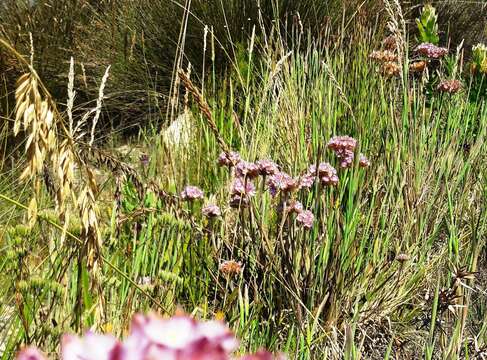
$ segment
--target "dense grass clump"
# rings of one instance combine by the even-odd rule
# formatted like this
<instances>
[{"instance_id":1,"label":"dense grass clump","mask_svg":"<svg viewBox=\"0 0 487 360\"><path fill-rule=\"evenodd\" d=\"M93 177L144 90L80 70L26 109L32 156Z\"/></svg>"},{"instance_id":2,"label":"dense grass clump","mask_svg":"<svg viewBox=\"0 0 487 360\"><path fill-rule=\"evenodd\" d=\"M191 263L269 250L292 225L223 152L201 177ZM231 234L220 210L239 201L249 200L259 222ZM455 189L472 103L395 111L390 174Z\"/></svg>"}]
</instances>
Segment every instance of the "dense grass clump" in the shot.
<instances>
[{"instance_id":1,"label":"dense grass clump","mask_svg":"<svg viewBox=\"0 0 487 360\"><path fill-rule=\"evenodd\" d=\"M326 31L331 27L336 31L341 27L343 18L352 19L359 17L373 25L377 22L375 10L378 6L376 1L365 4L358 0L341 1L289 0L261 1L235 0L223 2L219 0L201 1L172 0L168 1L138 1L116 0L109 1L23 0L7 0L0 3L1 34L23 54L29 53L31 46L29 32L32 36L36 49L35 64L37 70L51 90L52 96L61 101L67 97L65 84L67 63L72 55L77 61L77 75L80 85L77 89L79 104L89 108L91 99L97 96L96 89L105 67L111 64L111 81L106 85L111 96L107 96L99 128L102 133L110 132L115 128L133 134L138 128L165 123L168 100L171 95L175 67L191 62L194 73L201 74L208 65L213 66L218 76L245 61L245 46L255 30L258 38L264 40L266 33L277 32L285 35L294 23L317 34ZM8 76L13 87L16 72ZM347 26L354 29L355 21L347 21ZM190 12L185 11L190 4Z\"/></svg>"},{"instance_id":2,"label":"dense grass clump","mask_svg":"<svg viewBox=\"0 0 487 360\"><path fill-rule=\"evenodd\" d=\"M486 233L487 161L484 48L478 44L471 62L463 57L463 48L447 45L438 34L438 12L426 6L418 17L415 39L406 36L411 30L398 2L390 1L383 5L390 37L383 39L382 26L359 22L350 30L345 16L338 38L330 26L318 36L296 22L288 27L276 17L271 31L265 24L226 46L231 66L224 72L211 58L211 37L202 51L200 67L188 66L194 48L184 43L189 35L183 31L167 94L173 100L156 111L169 122L161 129L158 120L125 143L113 135L108 140L117 146L100 146L97 131L105 103L113 100L111 78L131 74L122 81L133 82L143 73L129 66L121 73L118 58L128 55L113 47L112 67L100 67L99 86L82 96L93 94L93 106L78 104L77 88L91 86L84 83L80 62L73 59L65 64L67 101L56 101L34 65L35 58L22 57L7 39L1 44L26 71L14 87L16 108L7 114L6 134L12 131L21 147L4 152L0 185L0 319L3 356L10 359L23 343L35 344L47 353L57 354L60 334L90 329L124 338L133 313L153 310L168 316L183 311L198 319L224 319L241 339L240 352L255 351L263 347L301 359L482 358L487 345L485 297L487 282ZM170 60L148 56L141 47L133 46L134 61L162 64ZM138 12L116 13L130 23ZM147 96L135 113L153 105ZM157 77L157 70L147 64L147 76ZM147 85L147 94L162 91ZM174 31L167 22L160 29ZM239 13L230 3L228 13ZM155 34L143 41L157 41ZM134 104L124 103L128 113ZM205 4L197 2L195 11ZM150 34L152 19L145 34Z\"/></svg>"}]
</instances>

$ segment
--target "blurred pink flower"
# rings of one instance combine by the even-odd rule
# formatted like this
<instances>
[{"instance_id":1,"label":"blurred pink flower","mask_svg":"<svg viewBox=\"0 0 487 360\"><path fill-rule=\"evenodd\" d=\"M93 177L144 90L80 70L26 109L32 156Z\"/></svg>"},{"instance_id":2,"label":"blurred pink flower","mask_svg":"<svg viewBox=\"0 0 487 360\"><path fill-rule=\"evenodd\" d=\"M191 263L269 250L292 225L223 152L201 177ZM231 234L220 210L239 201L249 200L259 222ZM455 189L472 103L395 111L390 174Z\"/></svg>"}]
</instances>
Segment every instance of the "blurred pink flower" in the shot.
<instances>
[{"instance_id":1,"label":"blurred pink flower","mask_svg":"<svg viewBox=\"0 0 487 360\"><path fill-rule=\"evenodd\" d=\"M311 229L313 225L314 220L314 216L312 212L308 210L304 210L300 212L296 218L297 222L301 224L305 229Z\"/></svg>"},{"instance_id":2,"label":"blurred pink flower","mask_svg":"<svg viewBox=\"0 0 487 360\"><path fill-rule=\"evenodd\" d=\"M234 166L241 160L239 153L233 151L229 152L221 152L218 158L218 164L221 166L233 167Z\"/></svg>"},{"instance_id":3,"label":"blurred pink flower","mask_svg":"<svg viewBox=\"0 0 487 360\"><path fill-rule=\"evenodd\" d=\"M203 207L202 211L203 215L209 218L212 218L217 217L221 215L221 211L219 207L218 206L213 204L210 204L204 207Z\"/></svg>"},{"instance_id":4,"label":"blurred pink flower","mask_svg":"<svg viewBox=\"0 0 487 360\"><path fill-rule=\"evenodd\" d=\"M266 176L273 175L280 171L279 170L277 164L275 163L271 160L264 159L262 160L258 160L256 163L259 169L261 175Z\"/></svg>"},{"instance_id":5,"label":"blurred pink flower","mask_svg":"<svg viewBox=\"0 0 487 360\"><path fill-rule=\"evenodd\" d=\"M100 335L88 332L82 338L71 335L64 335L62 338L61 348L62 360L108 360L117 359L122 344L113 337L108 335Z\"/></svg>"},{"instance_id":6,"label":"blurred pink flower","mask_svg":"<svg viewBox=\"0 0 487 360\"><path fill-rule=\"evenodd\" d=\"M108 335L99 335L88 333L82 337L67 335L63 337L60 357L64 360L228 360L235 359L230 355L238 346L238 342L233 334L223 322L213 321L199 322L185 315L178 315L165 319L152 314L150 315L135 315L133 319L130 333L126 340L122 342ZM42 353L33 347L23 349L17 355L16 360L46 360ZM255 354L241 357L241 360L261 360L274 359L269 352L260 351ZM221 264L221 267L230 267L230 262ZM241 268L238 262L231 266Z\"/></svg>"},{"instance_id":7,"label":"blurred pink flower","mask_svg":"<svg viewBox=\"0 0 487 360\"><path fill-rule=\"evenodd\" d=\"M202 190L195 186L186 186L180 195L183 200L190 201L197 199L202 199L204 194Z\"/></svg>"},{"instance_id":8,"label":"blurred pink flower","mask_svg":"<svg viewBox=\"0 0 487 360\"><path fill-rule=\"evenodd\" d=\"M273 354L269 352L264 350L261 350L257 352L257 353L241 357L239 360L284 360L286 359L284 355L273 355Z\"/></svg>"},{"instance_id":9,"label":"blurred pink flower","mask_svg":"<svg viewBox=\"0 0 487 360\"><path fill-rule=\"evenodd\" d=\"M46 358L40 351L35 348L31 347L28 347L23 349L17 354L16 359L19 360L46 360Z\"/></svg>"},{"instance_id":10,"label":"blurred pink flower","mask_svg":"<svg viewBox=\"0 0 487 360\"><path fill-rule=\"evenodd\" d=\"M438 59L443 57L448 54L448 49L447 49L443 47L439 47L433 44L429 43L423 43L416 47L416 52L421 55L432 59Z\"/></svg>"},{"instance_id":11,"label":"blurred pink flower","mask_svg":"<svg viewBox=\"0 0 487 360\"><path fill-rule=\"evenodd\" d=\"M199 322L186 316L178 315L168 319L164 319L154 315L137 315L133 318L131 333L124 343L118 357L110 360L146 360L155 359L196 360L205 359L226 360L229 353L235 350L238 345L237 341L229 330L223 323L215 321L205 322Z\"/></svg>"}]
</instances>

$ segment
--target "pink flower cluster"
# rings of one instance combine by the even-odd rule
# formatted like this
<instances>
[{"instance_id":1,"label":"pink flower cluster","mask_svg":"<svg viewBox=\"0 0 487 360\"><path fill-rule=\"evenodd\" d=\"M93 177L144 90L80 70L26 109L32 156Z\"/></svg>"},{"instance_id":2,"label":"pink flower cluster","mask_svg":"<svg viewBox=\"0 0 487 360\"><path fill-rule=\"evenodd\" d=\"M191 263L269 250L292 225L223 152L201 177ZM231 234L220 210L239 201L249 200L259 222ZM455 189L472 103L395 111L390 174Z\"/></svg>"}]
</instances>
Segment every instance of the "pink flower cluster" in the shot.
<instances>
[{"instance_id":1,"label":"pink flower cluster","mask_svg":"<svg viewBox=\"0 0 487 360\"><path fill-rule=\"evenodd\" d=\"M304 210L302 204L296 201L290 201L291 194L297 190L313 188L316 179L324 186L335 186L339 182L337 171L333 166L326 162L322 162L318 166L314 165L309 166L307 172L296 179L287 173L280 170L278 165L271 160L265 159L256 161L255 163L243 160L237 152L222 152L217 160L221 166L234 167L235 178L231 188L230 206L234 208L248 207L250 203L250 198L255 195L256 189L253 181L261 175L272 198L281 195L278 211L282 211L286 204L288 212L297 214L296 220L305 228L311 228L315 217L310 210ZM334 151L340 162L341 168L348 168L353 164L357 141L349 136L336 136L331 139L327 146ZM364 154L359 154L359 166L366 167L371 164Z\"/></svg>"},{"instance_id":2,"label":"pink flower cluster","mask_svg":"<svg viewBox=\"0 0 487 360\"><path fill-rule=\"evenodd\" d=\"M178 315L168 319L164 319L154 315L135 315L132 321L131 333L123 342L109 335L100 335L89 332L83 337L64 335L62 339L61 356L62 360L229 360L233 359L248 360L262 360L283 359L282 356L275 357L266 351L261 351L255 354L241 357L232 357L232 353L238 346L238 342L232 333L224 323L217 321L199 322L186 316ZM39 350L29 347L20 351L17 356L17 360L45 360L46 358Z\"/></svg>"},{"instance_id":3,"label":"pink flower cluster","mask_svg":"<svg viewBox=\"0 0 487 360\"><path fill-rule=\"evenodd\" d=\"M312 212L304 209L302 203L296 200L288 200L287 202L283 203L278 206L278 211L280 212L285 211L290 214L297 214L296 220L303 228L307 229L311 229L313 225L314 221L314 216Z\"/></svg>"},{"instance_id":4,"label":"pink flower cluster","mask_svg":"<svg viewBox=\"0 0 487 360\"><path fill-rule=\"evenodd\" d=\"M298 222L306 229L311 229L313 225L314 219L314 214L309 210L303 210L297 215L296 220Z\"/></svg>"},{"instance_id":5,"label":"pink flower cluster","mask_svg":"<svg viewBox=\"0 0 487 360\"><path fill-rule=\"evenodd\" d=\"M438 59L443 57L448 54L448 49L447 49L443 47L439 47L433 44L429 43L423 43L416 47L416 52L421 55L427 57L431 59Z\"/></svg>"},{"instance_id":6,"label":"pink flower cluster","mask_svg":"<svg viewBox=\"0 0 487 360\"><path fill-rule=\"evenodd\" d=\"M202 199L204 194L202 190L195 186L186 186L180 195L181 199L185 200L186 201L192 201L198 199Z\"/></svg>"},{"instance_id":7,"label":"pink flower cluster","mask_svg":"<svg viewBox=\"0 0 487 360\"><path fill-rule=\"evenodd\" d=\"M251 180L244 177L236 177L232 185L231 194L230 206L234 208L243 207L247 207L250 203L250 198L255 195L255 186Z\"/></svg>"},{"instance_id":8,"label":"pink flower cluster","mask_svg":"<svg viewBox=\"0 0 487 360\"><path fill-rule=\"evenodd\" d=\"M242 160L236 164L235 169L235 175L240 178L244 178L253 179L260 175L260 171L259 166L253 163L245 161L246 160Z\"/></svg>"},{"instance_id":9,"label":"pink flower cluster","mask_svg":"<svg viewBox=\"0 0 487 360\"><path fill-rule=\"evenodd\" d=\"M265 176L273 175L279 172L279 169L276 163L275 164L272 160L264 159L263 160L259 160L255 163L259 167L260 175Z\"/></svg>"},{"instance_id":10,"label":"pink flower cluster","mask_svg":"<svg viewBox=\"0 0 487 360\"><path fill-rule=\"evenodd\" d=\"M336 169L328 163L324 162L319 164L318 169L315 165L311 165L308 169L308 171L305 177L312 177L314 180L317 176L323 185L328 185L334 186L338 184L338 178Z\"/></svg>"},{"instance_id":11,"label":"pink flower cluster","mask_svg":"<svg viewBox=\"0 0 487 360\"><path fill-rule=\"evenodd\" d=\"M202 211L203 215L209 218L213 218L217 217L221 215L221 211L219 207L218 206L213 204L210 204L202 208Z\"/></svg>"},{"instance_id":12,"label":"pink flower cluster","mask_svg":"<svg viewBox=\"0 0 487 360\"><path fill-rule=\"evenodd\" d=\"M357 144L356 140L348 136L336 136L331 139L327 145L329 149L333 150L340 161L340 167L345 168L351 167L353 163L354 157L354 152ZM370 165L369 160L363 154L359 154L359 167L366 167Z\"/></svg>"},{"instance_id":13,"label":"pink flower cluster","mask_svg":"<svg viewBox=\"0 0 487 360\"><path fill-rule=\"evenodd\" d=\"M230 151L232 152L223 152L219 155L218 162L219 165L222 166L232 167L236 165L241 160L240 155L236 152Z\"/></svg>"},{"instance_id":14,"label":"pink flower cluster","mask_svg":"<svg viewBox=\"0 0 487 360\"><path fill-rule=\"evenodd\" d=\"M287 194L299 188L299 182L288 174L284 172L278 172L273 175L267 180L267 184L270 194L274 197L280 192L284 194Z\"/></svg>"}]
</instances>

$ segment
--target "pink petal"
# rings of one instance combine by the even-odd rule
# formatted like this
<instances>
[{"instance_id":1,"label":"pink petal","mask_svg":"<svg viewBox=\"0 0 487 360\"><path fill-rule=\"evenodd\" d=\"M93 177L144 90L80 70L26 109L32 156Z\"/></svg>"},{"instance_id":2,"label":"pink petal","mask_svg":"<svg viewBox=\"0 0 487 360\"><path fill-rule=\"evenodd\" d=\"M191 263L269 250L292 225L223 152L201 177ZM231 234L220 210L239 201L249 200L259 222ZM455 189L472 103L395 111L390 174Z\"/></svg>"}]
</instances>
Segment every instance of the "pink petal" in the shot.
<instances>
[{"instance_id":1,"label":"pink petal","mask_svg":"<svg viewBox=\"0 0 487 360\"><path fill-rule=\"evenodd\" d=\"M62 339L62 360L114 360L114 354L118 351L119 343L114 337L107 335L100 335L88 332L83 338L70 335L64 335Z\"/></svg>"},{"instance_id":2,"label":"pink petal","mask_svg":"<svg viewBox=\"0 0 487 360\"><path fill-rule=\"evenodd\" d=\"M38 350L36 348L32 347L28 347L23 349L17 354L16 360L46 360L45 356Z\"/></svg>"}]
</instances>

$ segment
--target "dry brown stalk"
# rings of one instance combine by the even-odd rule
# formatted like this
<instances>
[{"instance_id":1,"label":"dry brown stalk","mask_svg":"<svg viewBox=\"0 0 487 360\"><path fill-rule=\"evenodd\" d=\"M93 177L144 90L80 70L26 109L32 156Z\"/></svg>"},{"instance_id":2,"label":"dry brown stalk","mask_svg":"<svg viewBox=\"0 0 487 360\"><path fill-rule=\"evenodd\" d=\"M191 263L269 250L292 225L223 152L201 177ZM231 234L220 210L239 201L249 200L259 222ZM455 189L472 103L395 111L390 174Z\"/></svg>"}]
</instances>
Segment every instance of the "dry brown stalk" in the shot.
<instances>
[{"instance_id":1,"label":"dry brown stalk","mask_svg":"<svg viewBox=\"0 0 487 360\"><path fill-rule=\"evenodd\" d=\"M226 152L229 152L229 148L223 139L213 118L210 107L204 99L199 90L195 86L185 72L181 70L179 70L178 74L181 81L188 92L191 93L198 106L200 110L203 114L207 121L208 126L211 128L221 149Z\"/></svg>"},{"instance_id":2,"label":"dry brown stalk","mask_svg":"<svg viewBox=\"0 0 487 360\"><path fill-rule=\"evenodd\" d=\"M14 125L14 134L18 135L21 129L25 132L27 137L25 147L25 152L27 159L27 165L20 177L21 180L33 180L34 195L29 204L28 219L29 226L34 226L37 215L37 198L39 193L44 166L45 159L51 156L57 147L56 124L53 111L51 109L49 97L43 95L36 77L32 72L21 76L18 81L15 95L16 99L16 115Z\"/></svg>"}]
</instances>

